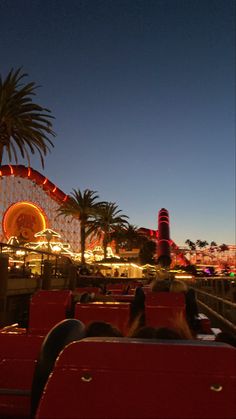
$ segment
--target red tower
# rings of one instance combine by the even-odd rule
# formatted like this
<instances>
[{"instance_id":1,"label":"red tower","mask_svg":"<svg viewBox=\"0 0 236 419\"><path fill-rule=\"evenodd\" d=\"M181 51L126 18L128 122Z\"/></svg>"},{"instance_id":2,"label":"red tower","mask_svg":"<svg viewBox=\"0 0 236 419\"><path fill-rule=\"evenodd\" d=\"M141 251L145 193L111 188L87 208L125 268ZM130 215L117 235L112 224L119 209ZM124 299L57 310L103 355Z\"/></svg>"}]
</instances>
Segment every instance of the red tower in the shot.
<instances>
[{"instance_id":1,"label":"red tower","mask_svg":"<svg viewBox=\"0 0 236 419\"><path fill-rule=\"evenodd\" d=\"M165 265L169 265L171 260L170 255L170 242L171 244L170 237L169 216L169 215L168 211L164 208L163 208L159 211L158 218L158 261L163 261Z\"/></svg>"}]
</instances>

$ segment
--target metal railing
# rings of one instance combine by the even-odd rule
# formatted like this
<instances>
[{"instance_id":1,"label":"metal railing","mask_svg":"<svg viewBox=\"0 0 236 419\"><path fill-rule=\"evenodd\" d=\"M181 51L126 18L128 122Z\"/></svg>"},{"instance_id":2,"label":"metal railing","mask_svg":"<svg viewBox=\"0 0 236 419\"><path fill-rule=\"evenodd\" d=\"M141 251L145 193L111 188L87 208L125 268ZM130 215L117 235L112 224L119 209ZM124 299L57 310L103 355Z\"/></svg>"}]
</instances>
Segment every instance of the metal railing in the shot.
<instances>
[{"instance_id":1,"label":"metal railing","mask_svg":"<svg viewBox=\"0 0 236 419\"><path fill-rule=\"evenodd\" d=\"M214 316L220 321L233 331L236 332L236 280L232 277L225 277L221 278L217 277L206 277L202 278L199 278L190 286L194 287L199 305L208 310L208 312Z\"/></svg>"}]
</instances>

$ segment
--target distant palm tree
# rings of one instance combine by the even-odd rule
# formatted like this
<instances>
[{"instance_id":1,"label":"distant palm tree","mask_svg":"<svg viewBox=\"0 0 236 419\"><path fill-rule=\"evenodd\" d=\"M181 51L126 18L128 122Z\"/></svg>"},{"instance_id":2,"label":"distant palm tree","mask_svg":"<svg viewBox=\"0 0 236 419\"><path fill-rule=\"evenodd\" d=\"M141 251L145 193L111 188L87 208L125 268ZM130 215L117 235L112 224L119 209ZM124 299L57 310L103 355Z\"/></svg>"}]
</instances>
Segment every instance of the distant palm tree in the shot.
<instances>
[{"instance_id":1,"label":"distant palm tree","mask_svg":"<svg viewBox=\"0 0 236 419\"><path fill-rule=\"evenodd\" d=\"M189 239L188 239L185 241L185 245L186 244L189 246L190 250L194 251L195 249L196 251L196 244L192 241Z\"/></svg>"},{"instance_id":2,"label":"distant palm tree","mask_svg":"<svg viewBox=\"0 0 236 419\"><path fill-rule=\"evenodd\" d=\"M207 247L208 246L208 242L206 240L202 240L198 239L196 242L196 246L200 248L198 249L203 249ZM200 252L200 256L202 257L203 263L204 261L204 252L202 255Z\"/></svg>"},{"instance_id":3,"label":"distant palm tree","mask_svg":"<svg viewBox=\"0 0 236 419\"><path fill-rule=\"evenodd\" d=\"M209 250L211 259L212 261L214 258L214 254L217 250L217 243L215 241L211 241L210 244Z\"/></svg>"},{"instance_id":4,"label":"distant palm tree","mask_svg":"<svg viewBox=\"0 0 236 419\"><path fill-rule=\"evenodd\" d=\"M208 243L205 239L204 241L199 239L196 241L196 245L201 249L205 248L208 244Z\"/></svg>"},{"instance_id":5,"label":"distant palm tree","mask_svg":"<svg viewBox=\"0 0 236 419\"><path fill-rule=\"evenodd\" d=\"M127 223L123 229L120 229L111 233L111 238L112 240L113 238L117 245L117 247L121 247L127 250L131 250L134 248L139 248L143 243L146 239L146 237L141 233L140 232L138 227L134 225Z\"/></svg>"},{"instance_id":6,"label":"distant palm tree","mask_svg":"<svg viewBox=\"0 0 236 419\"><path fill-rule=\"evenodd\" d=\"M229 249L228 245L227 245L223 243L223 245L222 243L219 247L219 251L222 252L224 252L228 250L229 250Z\"/></svg>"},{"instance_id":7,"label":"distant palm tree","mask_svg":"<svg viewBox=\"0 0 236 419\"><path fill-rule=\"evenodd\" d=\"M82 264L85 264L85 255L84 257L85 249L86 237L91 234L94 230L95 226L94 224L96 215L100 207L104 203L97 202L98 196L96 191L94 191L87 189L82 192L80 189L76 190L74 188L72 193L69 197L67 201L64 202L58 210L58 215L70 216L74 217L80 221L80 233L81 255L81 260Z\"/></svg>"},{"instance_id":8,"label":"distant palm tree","mask_svg":"<svg viewBox=\"0 0 236 419\"><path fill-rule=\"evenodd\" d=\"M210 247L216 247L217 245L218 244L214 241L213 240L210 244Z\"/></svg>"},{"instance_id":9,"label":"distant palm tree","mask_svg":"<svg viewBox=\"0 0 236 419\"><path fill-rule=\"evenodd\" d=\"M111 235L112 233L124 228L128 224L127 220L128 216L121 214L121 210L119 210L117 205L112 202L104 202L100 207L96 217L95 225L94 226L96 230L102 237L104 253L104 260L107 256L107 247L112 238Z\"/></svg>"},{"instance_id":10,"label":"distant palm tree","mask_svg":"<svg viewBox=\"0 0 236 419\"><path fill-rule=\"evenodd\" d=\"M34 154L36 150L40 156L42 167L44 167L44 157L53 145L49 137L56 136L52 129L52 125L51 120L54 116L49 115L50 110L40 106L32 101L32 96L34 96L37 87L35 83L31 82L27 84L22 84L22 79L27 76L20 68L16 70L11 70L3 81L0 75L0 164L1 166L4 150L5 150L11 163L13 156L17 164L18 160L18 155L17 151L19 151L22 158L27 158L30 165L30 153Z\"/></svg>"},{"instance_id":11,"label":"distant palm tree","mask_svg":"<svg viewBox=\"0 0 236 419\"><path fill-rule=\"evenodd\" d=\"M196 260L196 243L192 241L189 239L188 238L185 242L185 244L187 244L190 250L190 263L192 258L191 257L192 253L194 253L195 251L195 258Z\"/></svg>"}]
</instances>

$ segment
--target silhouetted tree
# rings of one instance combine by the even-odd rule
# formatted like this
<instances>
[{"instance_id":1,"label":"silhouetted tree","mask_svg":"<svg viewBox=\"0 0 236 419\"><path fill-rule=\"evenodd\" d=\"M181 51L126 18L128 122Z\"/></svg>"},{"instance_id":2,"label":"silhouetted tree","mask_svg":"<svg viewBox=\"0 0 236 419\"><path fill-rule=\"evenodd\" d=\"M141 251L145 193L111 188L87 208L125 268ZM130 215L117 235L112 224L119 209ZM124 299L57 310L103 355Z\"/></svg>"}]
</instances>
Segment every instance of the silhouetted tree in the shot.
<instances>
[{"instance_id":1,"label":"silhouetted tree","mask_svg":"<svg viewBox=\"0 0 236 419\"><path fill-rule=\"evenodd\" d=\"M86 238L96 229L95 223L96 216L103 202L99 202L96 200L100 197L96 193L98 192L87 189L82 192L80 189L76 190L74 188L72 194L68 198L61 206L58 210L58 214L66 217L71 216L79 220L80 222L80 233L81 255L81 261L83 265L85 262L85 256L84 258Z\"/></svg>"},{"instance_id":2,"label":"silhouetted tree","mask_svg":"<svg viewBox=\"0 0 236 419\"><path fill-rule=\"evenodd\" d=\"M11 163L13 156L17 164L18 161L18 151L22 158L27 158L30 165L30 153L33 154L38 151L41 161L42 167L44 167L44 157L53 145L51 139L55 134L52 129L51 119L54 117L48 114L52 111L37 104L32 101L32 96L34 96L37 86L33 81L27 84L23 84L23 78L27 76L20 68L16 70L11 70L4 80L0 77L0 164L1 166L4 150L5 150Z\"/></svg>"}]
</instances>

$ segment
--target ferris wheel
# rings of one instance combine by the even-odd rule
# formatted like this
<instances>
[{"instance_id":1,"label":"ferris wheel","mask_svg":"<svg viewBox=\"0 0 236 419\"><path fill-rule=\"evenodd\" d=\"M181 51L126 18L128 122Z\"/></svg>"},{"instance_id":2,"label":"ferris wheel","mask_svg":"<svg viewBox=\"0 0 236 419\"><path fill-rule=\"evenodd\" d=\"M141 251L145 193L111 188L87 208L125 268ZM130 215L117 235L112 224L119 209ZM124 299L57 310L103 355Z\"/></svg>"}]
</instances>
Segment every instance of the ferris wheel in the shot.
<instances>
[{"instance_id":1,"label":"ferris wheel","mask_svg":"<svg viewBox=\"0 0 236 419\"><path fill-rule=\"evenodd\" d=\"M22 165L5 165L0 167L0 214L2 222L0 229L0 242L7 242L12 235L30 242L38 240L34 236L37 232L46 228L50 228L58 232L65 243L69 243L73 251L78 251L80 246L80 225L79 221L71 217L58 216L57 210L63 202L67 200L68 196L47 178L36 170Z\"/></svg>"}]
</instances>

